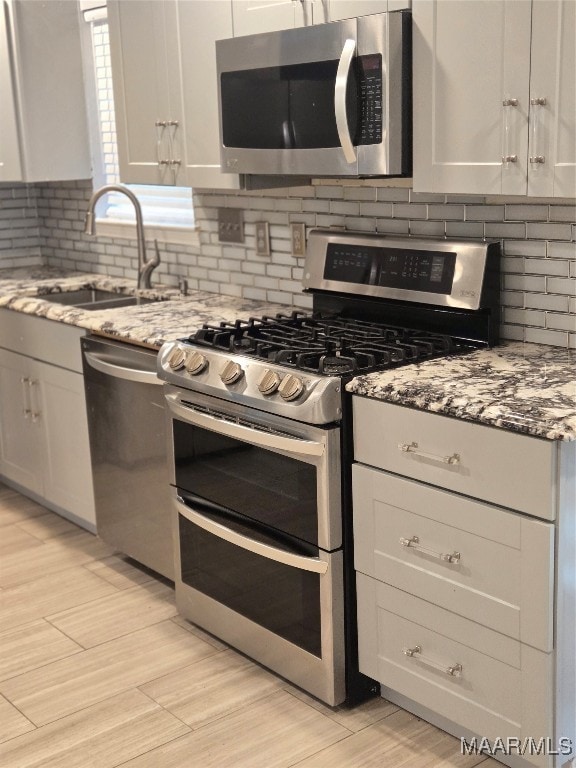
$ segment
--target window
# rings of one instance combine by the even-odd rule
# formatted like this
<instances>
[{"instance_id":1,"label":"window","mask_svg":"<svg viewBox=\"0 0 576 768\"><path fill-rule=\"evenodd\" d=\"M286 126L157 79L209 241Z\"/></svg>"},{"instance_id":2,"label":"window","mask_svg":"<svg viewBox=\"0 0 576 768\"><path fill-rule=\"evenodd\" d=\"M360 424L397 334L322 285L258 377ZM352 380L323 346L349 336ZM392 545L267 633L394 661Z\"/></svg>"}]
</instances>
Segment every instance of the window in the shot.
<instances>
[{"instance_id":1,"label":"window","mask_svg":"<svg viewBox=\"0 0 576 768\"><path fill-rule=\"evenodd\" d=\"M94 187L99 188L102 184L119 184L119 172L107 15L105 7L89 7L83 14L89 25L90 39L87 56L87 72L94 71L89 86L89 118L91 123L94 164ZM194 226L192 199L192 189L184 187L127 185L140 200L146 229L155 228L154 237L159 236L156 227L163 229L159 239L172 242L191 243L190 231ZM99 233L121 236L125 223L134 223L134 210L126 195L111 193L102 197L97 207ZM97 6L99 3L85 2L82 6ZM132 227L127 236L133 236Z\"/></svg>"}]
</instances>

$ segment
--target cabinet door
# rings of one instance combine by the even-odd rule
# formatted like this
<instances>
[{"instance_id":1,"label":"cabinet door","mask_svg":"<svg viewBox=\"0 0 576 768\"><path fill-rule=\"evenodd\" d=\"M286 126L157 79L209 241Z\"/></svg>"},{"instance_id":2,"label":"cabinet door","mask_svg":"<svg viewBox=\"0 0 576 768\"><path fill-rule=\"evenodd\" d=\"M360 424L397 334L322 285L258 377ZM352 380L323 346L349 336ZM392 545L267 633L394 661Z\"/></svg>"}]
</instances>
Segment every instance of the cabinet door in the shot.
<instances>
[{"instance_id":1,"label":"cabinet door","mask_svg":"<svg viewBox=\"0 0 576 768\"><path fill-rule=\"evenodd\" d=\"M232 24L232 1L228 0L216 3L212 0L180 0L177 5L177 15L178 37L181 42L180 54L181 68L181 88L180 99L183 105L185 127L186 159L185 175L189 186L195 187L239 189L239 176L220 172L220 151L215 40L233 37Z\"/></svg>"},{"instance_id":2,"label":"cabinet door","mask_svg":"<svg viewBox=\"0 0 576 768\"><path fill-rule=\"evenodd\" d=\"M118 148L121 180L126 183L161 184L174 184L177 167L170 161L182 158L178 140L183 128L179 105L174 106L170 101L171 88L176 87L172 79L178 76L178 66L169 65L168 58L178 54L174 30L167 29L174 0L165 0L159 3L154 0L133 0L126 2L111 0L108 4L108 12Z\"/></svg>"},{"instance_id":3,"label":"cabinet door","mask_svg":"<svg viewBox=\"0 0 576 768\"><path fill-rule=\"evenodd\" d=\"M416 0L413 4L414 39L414 189L421 191L509 194L526 194L527 162L527 131L530 57L531 0L469 0L458 2L447 0Z\"/></svg>"},{"instance_id":4,"label":"cabinet door","mask_svg":"<svg viewBox=\"0 0 576 768\"><path fill-rule=\"evenodd\" d=\"M314 21L317 23L318 6L323 7L326 18L321 19L324 21L335 21L343 19L385 12L389 10L389 4L388 0L315 0L313 8L314 14ZM409 2L405 2L401 7L409 7Z\"/></svg>"},{"instance_id":5,"label":"cabinet door","mask_svg":"<svg viewBox=\"0 0 576 768\"><path fill-rule=\"evenodd\" d=\"M13 90L12 65L10 54L11 47L9 43L6 14L2 6L0 14L0 102L2 106L0 110L0 181L22 181L22 173L19 140L17 126L17 116L15 106L15 95Z\"/></svg>"},{"instance_id":6,"label":"cabinet door","mask_svg":"<svg viewBox=\"0 0 576 768\"><path fill-rule=\"evenodd\" d=\"M293 28L311 23L309 17L311 13L308 3L301 0L232 0L233 22L233 33L234 37Z\"/></svg>"},{"instance_id":7,"label":"cabinet door","mask_svg":"<svg viewBox=\"0 0 576 768\"><path fill-rule=\"evenodd\" d=\"M28 358L0 349L0 473L25 488L37 493L42 492L41 433L41 424L33 404L33 379L30 369L30 362Z\"/></svg>"},{"instance_id":8,"label":"cabinet door","mask_svg":"<svg viewBox=\"0 0 576 768\"><path fill-rule=\"evenodd\" d=\"M47 501L72 514L73 518L86 523L94 530L96 520L95 514L88 430L83 378L81 374L69 371L43 363L32 361L32 405L42 429L43 468L43 496Z\"/></svg>"},{"instance_id":9,"label":"cabinet door","mask_svg":"<svg viewBox=\"0 0 576 768\"><path fill-rule=\"evenodd\" d=\"M528 195L571 197L576 196L576 89L573 76L576 71L576 0L533 0L530 98L531 102L528 177Z\"/></svg>"}]
</instances>

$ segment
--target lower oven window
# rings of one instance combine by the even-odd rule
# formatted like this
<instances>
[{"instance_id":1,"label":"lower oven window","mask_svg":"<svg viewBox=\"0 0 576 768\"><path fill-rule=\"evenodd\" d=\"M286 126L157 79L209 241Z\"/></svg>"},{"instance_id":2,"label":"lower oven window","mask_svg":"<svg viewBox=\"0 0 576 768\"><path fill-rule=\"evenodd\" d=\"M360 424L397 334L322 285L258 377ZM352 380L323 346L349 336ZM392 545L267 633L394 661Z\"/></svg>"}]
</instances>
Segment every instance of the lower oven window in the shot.
<instances>
[{"instance_id":1,"label":"lower oven window","mask_svg":"<svg viewBox=\"0 0 576 768\"><path fill-rule=\"evenodd\" d=\"M174 457L176 485L210 501L310 543L318 544L317 468L312 465L188 423L173 418Z\"/></svg>"},{"instance_id":2,"label":"lower oven window","mask_svg":"<svg viewBox=\"0 0 576 768\"><path fill-rule=\"evenodd\" d=\"M246 550L205 531L179 515L179 526L182 582L316 656L321 657L320 575L283 564Z\"/></svg>"}]
</instances>

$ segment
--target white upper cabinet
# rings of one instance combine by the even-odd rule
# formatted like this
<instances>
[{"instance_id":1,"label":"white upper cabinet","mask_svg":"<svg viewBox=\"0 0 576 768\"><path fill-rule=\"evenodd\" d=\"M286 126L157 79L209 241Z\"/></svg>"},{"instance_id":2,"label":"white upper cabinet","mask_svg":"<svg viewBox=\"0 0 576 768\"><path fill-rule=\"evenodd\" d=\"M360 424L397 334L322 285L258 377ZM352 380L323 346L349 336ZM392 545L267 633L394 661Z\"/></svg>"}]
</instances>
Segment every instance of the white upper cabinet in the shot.
<instances>
[{"instance_id":1,"label":"white upper cabinet","mask_svg":"<svg viewBox=\"0 0 576 768\"><path fill-rule=\"evenodd\" d=\"M411 0L312 0L313 6L313 19L314 23L337 21L343 19L375 14L396 10L410 8L411 4Z\"/></svg>"},{"instance_id":2,"label":"white upper cabinet","mask_svg":"<svg viewBox=\"0 0 576 768\"><path fill-rule=\"evenodd\" d=\"M233 36L235 37L294 28L311 23L311 6L309 0L232 0Z\"/></svg>"},{"instance_id":3,"label":"white upper cabinet","mask_svg":"<svg viewBox=\"0 0 576 768\"><path fill-rule=\"evenodd\" d=\"M460 0L414 0L414 190L432 192L556 196L576 196L576 118L574 88L575 0Z\"/></svg>"},{"instance_id":4,"label":"white upper cabinet","mask_svg":"<svg viewBox=\"0 0 576 768\"><path fill-rule=\"evenodd\" d=\"M121 180L126 183L159 184L184 184L182 133L184 129L182 107L180 102L181 86L179 78L178 44L175 25L175 1L157 2L153 0L108 0L108 14L120 174Z\"/></svg>"},{"instance_id":5,"label":"white upper cabinet","mask_svg":"<svg viewBox=\"0 0 576 768\"><path fill-rule=\"evenodd\" d=\"M528 195L543 196L576 197L576 0L533 0L530 93L530 112L528 190Z\"/></svg>"},{"instance_id":6,"label":"white upper cabinet","mask_svg":"<svg viewBox=\"0 0 576 768\"><path fill-rule=\"evenodd\" d=\"M49 3L25 2L21 0L1 0L0 5L0 182L24 181L29 182L86 178L91 175L91 167L83 82L78 10L76 4L65 0L53 0Z\"/></svg>"},{"instance_id":7,"label":"white upper cabinet","mask_svg":"<svg viewBox=\"0 0 576 768\"><path fill-rule=\"evenodd\" d=\"M178 27L178 37L180 41L181 95L185 128L186 157L185 164L186 179L189 186L199 188L239 189L240 176L234 174L225 174L220 171L220 157L217 78L215 40L232 37L232 14L230 2L215 2L211 0L181 0L177 5Z\"/></svg>"},{"instance_id":8,"label":"white upper cabinet","mask_svg":"<svg viewBox=\"0 0 576 768\"><path fill-rule=\"evenodd\" d=\"M232 20L231 1L197 0L108 0L108 13L120 173L121 182L126 183L218 188L239 188L239 176L220 173L215 40L232 36Z\"/></svg>"}]
</instances>

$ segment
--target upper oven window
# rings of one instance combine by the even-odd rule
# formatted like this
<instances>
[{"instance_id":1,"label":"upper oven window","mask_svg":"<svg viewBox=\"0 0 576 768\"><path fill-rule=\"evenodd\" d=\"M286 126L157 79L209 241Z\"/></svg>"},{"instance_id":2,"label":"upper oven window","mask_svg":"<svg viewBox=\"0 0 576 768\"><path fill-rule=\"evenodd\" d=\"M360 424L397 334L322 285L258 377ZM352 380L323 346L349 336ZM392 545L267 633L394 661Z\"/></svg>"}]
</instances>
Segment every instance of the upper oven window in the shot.
<instances>
[{"instance_id":1,"label":"upper oven window","mask_svg":"<svg viewBox=\"0 0 576 768\"><path fill-rule=\"evenodd\" d=\"M312 544L318 544L317 468L312 465L178 420L172 419L176 486L217 505L233 511Z\"/></svg>"}]
</instances>

